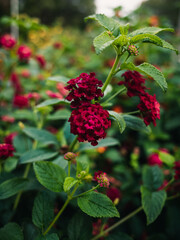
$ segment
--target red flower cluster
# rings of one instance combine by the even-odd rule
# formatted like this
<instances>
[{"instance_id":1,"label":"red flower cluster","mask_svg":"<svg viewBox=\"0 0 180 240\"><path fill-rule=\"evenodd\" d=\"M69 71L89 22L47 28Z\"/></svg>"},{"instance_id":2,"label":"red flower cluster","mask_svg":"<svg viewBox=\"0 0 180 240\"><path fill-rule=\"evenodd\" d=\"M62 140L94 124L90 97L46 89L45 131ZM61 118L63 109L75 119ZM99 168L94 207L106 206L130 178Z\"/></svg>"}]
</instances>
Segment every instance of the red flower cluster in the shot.
<instances>
[{"instance_id":1,"label":"red flower cluster","mask_svg":"<svg viewBox=\"0 0 180 240\"><path fill-rule=\"evenodd\" d=\"M46 61L43 55L36 55L36 59L39 64L40 67L43 68L45 67L46 63Z\"/></svg>"},{"instance_id":2,"label":"red flower cluster","mask_svg":"<svg viewBox=\"0 0 180 240\"><path fill-rule=\"evenodd\" d=\"M13 105L16 107L21 108L25 108L29 106L29 104L28 97L24 95L16 95L13 100Z\"/></svg>"},{"instance_id":3,"label":"red flower cluster","mask_svg":"<svg viewBox=\"0 0 180 240\"><path fill-rule=\"evenodd\" d=\"M103 109L100 105L101 104L92 104L88 103L81 106L76 110L73 110L70 118L69 121L71 125L71 133L72 133L76 135L77 133L79 142L83 142L87 140L87 141L91 143L91 145L95 146L99 143L96 141L107 136L106 135L105 129L107 129L111 126L111 122L107 119L109 115L108 111Z\"/></svg>"},{"instance_id":4,"label":"red flower cluster","mask_svg":"<svg viewBox=\"0 0 180 240\"><path fill-rule=\"evenodd\" d=\"M12 36L10 34L7 34L3 35L0 39L0 43L3 47L7 49L11 49L15 46L16 42L16 39Z\"/></svg>"},{"instance_id":5,"label":"red flower cluster","mask_svg":"<svg viewBox=\"0 0 180 240\"><path fill-rule=\"evenodd\" d=\"M47 90L46 93L49 97L54 98L63 99L63 96L58 92L54 92L50 90Z\"/></svg>"},{"instance_id":6,"label":"red flower cluster","mask_svg":"<svg viewBox=\"0 0 180 240\"><path fill-rule=\"evenodd\" d=\"M177 160L174 164L175 174L174 178L177 180L180 179L180 159L178 162Z\"/></svg>"},{"instance_id":7,"label":"red flower cluster","mask_svg":"<svg viewBox=\"0 0 180 240\"><path fill-rule=\"evenodd\" d=\"M101 81L96 78L95 77L95 73L90 73L89 75L86 73L81 73L80 76L74 79L69 80L68 82L68 86L65 87L65 89L70 91L70 92L66 98L68 101L72 101L71 103L71 107L74 108L78 107L83 104L89 102L93 99L97 100L98 98L103 96L102 90L97 87L102 87L102 81Z\"/></svg>"},{"instance_id":8,"label":"red flower cluster","mask_svg":"<svg viewBox=\"0 0 180 240\"><path fill-rule=\"evenodd\" d=\"M20 80L17 74L16 73L12 73L10 79L11 82L15 92L15 95L17 95L21 93L22 92L22 88Z\"/></svg>"},{"instance_id":9,"label":"red flower cluster","mask_svg":"<svg viewBox=\"0 0 180 240\"><path fill-rule=\"evenodd\" d=\"M152 96L146 92L145 91L146 87L143 84L145 83L145 79L142 76L142 75L135 71L134 72L130 71L127 71L122 75L125 79L125 81L121 81L117 84L121 85L123 85L122 84L126 86L128 91L127 90L127 94L129 97L138 96L140 99L140 104L137 106L141 112L142 112L145 124L148 125L152 122L154 125L155 127L156 125L156 119L160 119L160 105L157 101L156 99L156 95Z\"/></svg>"},{"instance_id":10,"label":"red flower cluster","mask_svg":"<svg viewBox=\"0 0 180 240\"><path fill-rule=\"evenodd\" d=\"M11 144L9 144L3 143L5 144L0 144L0 158L5 159L11 156L13 156L14 148Z\"/></svg>"},{"instance_id":11,"label":"red flower cluster","mask_svg":"<svg viewBox=\"0 0 180 240\"><path fill-rule=\"evenodd\" d=\"M161 167L163 163L159 157L158 153L152 153L148 158L148 163L150 166L157 165Z\"/></svg>"},{"instance_id":12,"label":"red flower cluster","mask_svg":"<svg viewBox=\"0 0 180 240\"><path fill-rule=\"evenodd\" d=\"M21 45L18 49L17 53L19 57L19 60L22 61L28 61L30 58L32 53L30 48L29 47L25 45Z\"/></svg>"},{"instance_id":13,"label":"red flower cluster","mask_svg":"<svg viewBox=\"0 0 180 240\"><path fill-rule=\"evenodd\" d=\"M15 118L8 115L3 115L2 117L1 115L1 120L4 122L10 123L14 123L15 119Z\"/></svg>"},{"instance_id":14,"label":"red flower cluster","mask_svg":"<svg viewBox=\"0 0 180 240\"><path fill-rule=\"evenodd\" d=\"M113 203L117 201L118 202L121 198L121 192L119 191L120 190L114 187L109 187L111 188L107 189L106 194L112 201Z\"/></svg>"},{"instance_id":15,"label":"red flower cluster","mask_svg":"<svg viewBox=\"0 0 180 240\"><path fill-rule=\"evenodd\" d=\"M101 219L99 219L95 222L93 222L92 226L93 224L93 228L92 235L94 236L98 235L102 230L106 230L109 226L108 223L104 224L103 224ZM104 237L102 237L98 239L103 240L104 240ZM109 234L107 233L104 235L106 236Z\"/></svg>"},{"instance_id":16,"label":"red flower cluster","mask_svg":"<svg viewBox=\"0 0 180 240\"><path fill-rule=\"evenodd\" d=\"M97 171L99 172L95 172L94 176L94 180L98 182L98 183L101 187L105 187L108 188L110 184L110 182L108 178L106 173L101 171Z\"/></svg>"},{"instance_id":17,"label":"red flower cluster","mask_svg":"<svg viewBox=\"0 0 180 240\"><path fill-rule=\"evenodd\" d=\"M17 134L17 132L14 132L10 134L5 137L4 142L7 144L11 144L12 145L13 144L13 140L14 138Z\"/></svg>"}]
</instances>

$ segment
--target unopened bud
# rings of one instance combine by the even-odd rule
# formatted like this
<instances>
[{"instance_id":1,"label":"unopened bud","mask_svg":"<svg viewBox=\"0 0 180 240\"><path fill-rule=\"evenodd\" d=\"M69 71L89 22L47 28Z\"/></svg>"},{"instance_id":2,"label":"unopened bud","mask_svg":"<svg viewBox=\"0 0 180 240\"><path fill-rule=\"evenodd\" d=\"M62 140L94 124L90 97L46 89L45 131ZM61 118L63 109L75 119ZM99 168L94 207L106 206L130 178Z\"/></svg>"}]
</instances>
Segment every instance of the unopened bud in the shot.
<instances>
[{"instance_id":1,"label":"unopened bud","mask_svg":"<svg viewBox=\"0 0 180 240\"><path fill-rule=\"evenodd\" d=\"M108 188L110 183L108 177L107 179L106 173L101 173L101 174L97 176L97 181L101 187L105 187Z\"/></svg>"},{"instance_id":2,"label":"unopened bud","mask_svg":"<svg viewBox=\"0 0 180 240\"><path fill-rule=\"evenodd\" d=\"M21 122L18 123L18 124L21 129L24 129L25 127L25 125Z\"/></svg>"},{"instance_id":3,"label":"unopened bud","mask_svg":"<svg viewBox=\"0 0 180 240\"><path fill-rule=\"evenodd\" d=\"M93 178L90 174L89 174L85 176L84 180L88 182L91 182Z\"/></svg>"},{"instance_id":4,"label":"unopened bud","mask_svg":"<svg viewBox=\"0 0 180 240\"><path fill-rule=\"evenodd\" d=\"M137 56L138 55L138 51L136 47L133 45L129 45L128 50L131 55Z\"/></svg>"},{"instance_id":5,"label":"unopened bud","mask_svg":"<svg viewBox=\"0 0 180 240\"><path fill-rule=\"evenodd\" d=\"M68 161L75 161L77 155L75 153L71 152L66 152L68 153L64 154L64 159Z\"/></svg>"}]
</instances>

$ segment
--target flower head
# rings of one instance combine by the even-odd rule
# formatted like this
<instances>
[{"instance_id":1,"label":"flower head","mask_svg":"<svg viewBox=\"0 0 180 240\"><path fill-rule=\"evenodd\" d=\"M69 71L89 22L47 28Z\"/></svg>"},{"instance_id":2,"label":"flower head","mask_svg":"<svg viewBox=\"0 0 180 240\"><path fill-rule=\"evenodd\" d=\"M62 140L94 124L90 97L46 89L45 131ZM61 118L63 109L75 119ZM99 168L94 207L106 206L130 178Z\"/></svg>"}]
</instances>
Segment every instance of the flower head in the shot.
<instances>
[{"instance_id":1,"label":"flower head","mask_svg":"<svg viewBox=\"0 0 180 240\"><path fill-rule=\"evenodd\" d=\"M136 47L137 46L131 45L129 45L128 50L128 52L132 55L137 56L138 55L138 51Z\"/></svg>"},{"instance_id":2,"label":"flower head","mask_svg":"<svg viewBox=\"0 0 180 240\"><path fill-rule=\"evenodd\" d=\"M11 49L15 46L16 42L16 39L12 36L10 34L6 34L0 37L0 43L3 47L7 49Z\"/></svg>"},{"instance_id":3,"label":"flower head","mask_svg":"<svg viewBox=\"0 0 180 240\"><path fill-rule=\"evenodd\" d=\"M118 202L121 198L121 193L118 188L112 187L111 187L107 189L106 193L108 197L113 201L111 202Z\"/></svg>"},{"instance_id":4,"label":"flower head","mask_svg":"<svg viewBox=\"0 0 180 240\"><path fill-rule=\"evenodd\" d=\"M102 138L106 138L106 134L105 130L109 128L111 126L111 122L112 121L108 120L109 115L108 111L103 109L100 105L101 104L92 104L88 103L90 104L85 104L80 106L77 110L73 110L69 119L69 120L71 127L71 133L78 135L78 141L81 142L87 141L91 143L91 145L95 146L99 143L97 141Z\"/></svg>"},{"instance_id":5,"label":"flower head","mask_svg":"<svg viewBox=\"0 0 180 240\"><path fill-rule=\"evenodd\" d=\"M14 106L18 107L19 108L25 108L29 106L29 104L28 97L24 95L18 95L14 97L13 102Z\"/></svg>"},{"instance_id":6,"label":"flower head","mask_svg":"<svg viewBox=\"0 0 180 240\"><path fill-rule=\"evenodd\" d=\"M58 92L54 92L50 90L47 90L46 93L49 97L54 98L63 99L63 96Z\"/></svg>"},{"instance_id":7,"label":"flower head","mask_svg":"<svg viewBox=\"0 0 180 240\"><path fill-rule=\"evenodd\" d=\"M16 95L20 94L21 93L23 89L18 75L16 73L12 73L10 77L10 80L13 87Z\"/></svg>"},{"instance_id":8,"label":"flower head","mask_svg":"<svg viewBox=\"0 0 180 240\"><path fill-rule=\"evenodd\" d=\"M44 56L39 54L40 55L36 55L36 59L39 64L40 67L43 68L44 68L46 64L46 60L45 60Z\"/></svg>"},{"instance_id":9,"label":"flower head","mask_svg":"<svg viewBox=\"0 0 180 240\"><path fill-rule=\"evenodd\" d=\"M15 118L7 115L3 115L2 117L1 115L1 120L4 122L13 123L15 120Z\"/></svg>"},{"instance_id":10,"label":"flower head","mask_svg":"<svg viewBox=\"0 0 180 240\"><path fill-rule=\"evenodd\" d=\"M0 158L5 159L11 156L13 156L13 152L15 151L13 146L10 144L2 143L4 144L0 144Z\"/></svg>"},{"instance_id":11,"label":"flower head","mask_svg":"<svg viewBox=\"0 0 180 240\"><path fill-rule=\"evenodd\" d=\"M158 153L151 153L153 154L149 155L148 160L148 164L152 166L155 165L157 165L161 167L163 163L159 157Z\"/></svg>"},{"instance_id":12,"label":"flower head","mask_svg":"<svg viewBox=\"0 0 180 240\"><path fill-rule=\"evenodd\" d=\"M17 134L17 132L14 132L10 134L5 137L4 142L7 144L11 144L12 145L13 144L13 140L14 138Z\"/></svg>"},{"instance_id":13,"label":"flower head","mask_svg":"<svg viewBox=\"0 0 180 240\"><path fill-rule=\"evenodd\" d=\"M103 96L103 94L100 88L98 88L103 86L102 81L101 81L96 78L95 77L95 73L90 73L89 75L86 73L81 73L80 76L74 79L72 79L68 81L68 85L65 88L65 89L70 91L66 98L68 101L72 101L71 103L71 107L74 108L78 107L83 104L86 103L90 102L93 99L97 100L98 98Z\"/></svg>"},{"instance_id":14,"label":"flower head","mask_svg":"<svg viewBox=\"0 0 180 240\"><path fill-rule=\"evenodd\" d=\"M30 58L32 53L30 48L29 47L25 45L21 45L18 49L17 53L19 57L19 60L22 61L28 61Z\"/></svg>"},{"instance_id":15,"label":"flower head","mask_svg":"<svg viewBox=\"0 0 180 240\"><path fill-rule=\"evenodd\" d=\"M174 178L177 180L180 179L180 159L178 162L177 160L174 164L175 174Z\"/></svg>"},{"instance_id":16,"label":"flower head","mask_svg":"<svg viewBox=\"0 0 180 240\"><path fill-rule=\"evenodd\" d=\"M102 187L108 188L110 184L109 180L105 172L97 171L99 172L95 173L94 178L94 180L98 182L98 184Z\"/></svg>"},{"instance_id":17,"label":"flower head","mask_svg":"<svg viewBox=\"0 0 180 240\"><path fill-rule=\"evenodd\" d=\"M75 161L75 160L77 156L78 155L72 152L66 152L68 153L64 154L64 159L70 161Z\"/></svg>"}]
</instances>

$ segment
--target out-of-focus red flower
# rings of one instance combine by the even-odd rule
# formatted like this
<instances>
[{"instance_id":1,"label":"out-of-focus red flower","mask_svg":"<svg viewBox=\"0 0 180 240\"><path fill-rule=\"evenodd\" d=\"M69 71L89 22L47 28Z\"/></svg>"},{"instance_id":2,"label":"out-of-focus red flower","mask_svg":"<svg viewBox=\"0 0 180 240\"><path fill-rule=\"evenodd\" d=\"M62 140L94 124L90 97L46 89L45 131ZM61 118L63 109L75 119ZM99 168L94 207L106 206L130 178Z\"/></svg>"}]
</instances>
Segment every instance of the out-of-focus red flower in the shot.
<instances>
[{"instance_id":1,"label":"out-of-focus red flower","mask_svg":"<svg viewBox=\"0 0 180 240\"><path fill-rule=\"evenodd\" d=\"M159 25L159 17L156 15L154 15L150 17L149 20L149 25L153 27L158 27Z\"/></svg>"},{"instance_id":2,"label":"out-of-focus red flower","mask_svg":"<svg viewBox=\"0 0 180 240\"><path fill-rule=\"evenodd\" d=\"M15 95L17 95L21 94L22 90L21 82L20 81L19 77L16 73L12 73L10 79L10 80L15 91Z\"/></svg>"},{"instance_id":3,"label":"out-of-focus red flower","mask_svg":"<svg viewBox=\"0 0 180 240\"><path fill-rule=\"evenodd\" d=\"M111 67L111 69L114 63L115 59L109 59L105 61L104 65L107 67Z\"/></svg>"},{"instance_id":4,"label":"out-of-focus red flower","mask_svg":"<svg viewBox=\"0 0 180 240\"><path fill-rule=\"evenodd\" d=\"M13 140L14 138L17 134L17 132L14 132L10 134L5 137L4 142L7 144L11 144L12 145L13 144Z\"/></svg>"},{"instance_id":5,"label":"out-of-focus red flower","mask_svg":"<svg viewBox=\"0 0 180 240\"><path fill-rule=\"evenodd\" d=\"M25 78L29 78L30 76L30 71L28 69L24 69L23 71L22 69L21 76Z\"/></svg>"},{"instance_id":6,"label":"out-of-focus red flower","mask_svg":"<svg viewBox=\"0 0 180 240\"><path fill-rule=\"evenodd\" d=\"M56 87L60 93L60 95L61 93L63 97L67 96L68 92L69 91L65 89L65 87L64 83L57 83Z\"/></svg>"},{"instance_id":7,"label":"out-of-focus red flower","mask_svg":"<svg viewBox=\"0 0 180 240\"><path fill-rule=\"evenodd\" d=\"M25 95L28 99L32 99L36 101L38 101L41 97L42 96L38 93L34 92L30 93L29 93Z\"/></svg>"},{"instance_id":8,"label":"out-of-focus red flower","mask_svg":"<svg viewBox=\"0 0 180 240\"><path fill-rule=\"evenodd\" d=\"M57 134L58 133L58 129L52 126L48 126L46 129L53 134Z\"/></svg>"},{"instance_id":9,"label":"out-of-focus red flower","mask_svg":"<svg viewBox=\"0 0 180 240\"><path fill-rule=\"evenodd\" d=\"M43 68L46 66L46 61L44 56L39 54L37 55L35 56L37 57L35 57L37 61L38 62L40 67Z\"/></svg>"},{"instance_id":10,"label":"out-of-focus red flower","mask_svg":"<svg viewBox=\"0 0 180 240\"><path fill-rule=\"evenodd\" d=\"M105 230L109 227L108 223L103 225L103 229L102 228L102 221L103 220L99 219L95 222L93 222L93 228L92 235L95 236L99 234L102 230ZM105 237L101 237L100 240L103 240L104 238ZM108 234L107 232L106 237Z\"/></svg>"},{"instance_id":11,"label":"out-of-focus red flower","mask_svg":"<svg viewBox=\"0 0 180 240\"><path fill-rule=\"evenodd\" d=\"M13 123L15 120L15 118L7 115L3 115L2 117L1 115L1 120L4 122Z\"/></svg>"},{"instance_id":12,"label":"out-of-focus red flower","mask_svg":"<svg viewBox=\"0 0 180 240\"><path fill-rule=\"evenodd\" d=\"M179 161L177 161L174 163L174 167L173 167L175 170L175 174L174 178L177 180L180 179L180 159Z\"/></svg>"},{"instance_id":13,"label":"out-of-focus red flower","mask_svg":"<svg viewBox=\"0 0 180 240\"><path fill-rule=\"evenodd\" d=\"M60 42L55 42L53 45L53 46L55 49L59 49L62 48L63 44Z\"/></svg>"},{"instance_id":14,"label":"out-of-focus red flower","mask_svg":"<svg viewBox=\"0 0 180 240\"><path fill-rule=\"evenodd\" d=\"M119 189L114 187L111 187L107 189L106 194L112 201L113 202L119 202L119 200L120 200L122 196L120 190Z\"/></svg>"},{"instance_id":15,"label":"out-of-focus red flower","mask_svg":"<svg viewBox=\"0 0 180 240\"><path fill-rule=\"evenodd\" d=\"M162 190L167 186L168 182L167 180L164 180L163 184L158 188L158 191Z\"/></svg>"},{"instance_id":16,"label":"out-of-focus red flower","mask_svg":"<svg viewBox=\"0 0 180 240\"><path fill-rule=\"evenodd\" d=\"M9 157L13 156L14 148L11 144L2 143L4 144L0 144L0 158L5 159Z\"/></svg>"},{"instance_id":17,"label":"out-of-focus red flower","mask_svg":"<svg viewBox=\"0 0 180 240\"><path fill-rule=\"evenodd\" d=\"M15 46L16 42L16 39L12 36L10 34L6 34L0 37L0 43L3 47L7 49L11 49Z\"/></svg>"},{"instance_id":18,"label":"out-of-focus red flower","mask_svg":"<svg viewBox=\"0 0 180 240\"><path fill-rule=\"evenodd\" d=\"M148 164L152 166L155 165L157 165L161 167L163 164L163 163L159 157L158 153L152 153L148 158Z\"/></svg>"},{"instance_id":19,"label":"out-of-focus red flower","mask_svg":"<svg viewBox=\"0 0 180 240\"><path fill-rule=\"evenodd\" d=\"M54 98L63 99L63 96L58 92L53 92L49 90L47 90L46 93L49 97Z\"/></svg>"},{"instance_id":20,"label":"out-of-focus red flower","mask_svg":"<svg viewBox=\"0 0 180 240\"><path fill-rule=\"evenodd\" d=\"M120 106L115 106L113 107L113 111L114 111L118 113L122 113L123 111L122 107Z\"/></svg>"},{"instance_id":21,"label":"out-of-focus red flower","mask_svg":"<svg viewBox=\"0 0 180 240\"><path fill-rule=\"evenodd\" d=\"M29 106L29 102L27 96L23 95L18 95L14 97L13 101L13 105L16 107L21 108L25 108Z\"/></svg>"},{"instance_id":22,"label":"out-of-focus red flower","mask_svg":"<svg viewBox=\"0 0 180 240\"><path fill-rule=\"evenodd\" d=\"M21 45L18 49L17 53L19 57L19 60L22 61L28 61L30 58L32 53L31 49L27 46L25 45Z\"/></svg>"}]
</instances>

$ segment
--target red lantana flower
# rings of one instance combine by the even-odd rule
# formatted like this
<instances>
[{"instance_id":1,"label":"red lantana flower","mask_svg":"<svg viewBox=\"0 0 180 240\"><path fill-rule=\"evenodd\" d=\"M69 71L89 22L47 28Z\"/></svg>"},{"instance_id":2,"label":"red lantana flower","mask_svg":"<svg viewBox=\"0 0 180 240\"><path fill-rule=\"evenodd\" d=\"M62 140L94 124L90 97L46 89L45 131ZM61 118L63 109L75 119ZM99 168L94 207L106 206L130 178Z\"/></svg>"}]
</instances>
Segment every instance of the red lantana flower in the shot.
<instances>
[{"instance_id":1,"label":"red lantana flower","mask_svg":"<svg viewBox=\"0 0 180 240\"><path fill-rule=\"evenodd\" d=\"M14 73L12 73L10 79L11 82L15 92L15 95L17 95L21 93L23 89L22 88L22 87L18 74Z\"/></svg>"},{"instance_id":2,"label":"red lantana flower","mask_svg":"<svg viewBox=\"0 0 180 240\"><path fill-rule=\"evenodd\" d=\"M119 201L121 198L121 192L119 191L120 190L114 187L111 187L107 189L106 194L112 201L112 202Z\"/></svg>"},{"instance_id":3,"label":"red lantana flower","mask_svg":"<svg viewBox=\"0 0 180 240\"><path fill-rule=\"evenodd\" d=\"M103 109L100 105L101 104L92 104L88 103L81 106L76 110L73 110L70 117L69 121L71 126L71 133L78 135L78 141L81 142L87 141L91 143L91 145L95 146L99 143L97 141L102 138L106 138L106 134L105 130L109 128L111 126L111 122L112 121L108 120L109 115L108 111Z\"/></svg>"},{"instance_id":4,"label":"red lantana flower","mask_svg":"<svg viewBox=\"0 0 180 240\"><path fill-rule=\"evenodd\" d=\"M7 115L3 115L2 117L1 115L1 119L3 122L12 123L15 121L15 118Z\"/></svg>"},{"instance_id":5,"label":"red lantana flower","mask_svg":"<svg viewBox=\"0 0 180 240\"><path fill-rule=\"evenodd\" d=\"M21 108L25 108L29 106L29 104L28 97L24 95L18 95L14 97L13 101L13 105L16 107Z\"/></svg>"},{"instance_id":6,"label":"red lantana flower","mask_svg":"<svg viewBox=\"0 0 180 240\"><path fill-rule=\"evenodd\" d=\"M174 164L175 174L174 178L177 180L180 179L180 159L178 162L177 160Z\"/></svg>"},{"instance_id":7,"label":"red lantana flower","mask_svg":"<svg viewBox=\"0 0 180 240\"><path fill-rule=\"evenodd\" d=\"M16 39L12 36L10 34L6 34L1 37L0 38L0 43L3 47L7 49L11 49L15 46L16 42Z\"/></svg>"},{"instance_id":8,"label":"red lantana flower","mask_svg":"<svg viewBox=\"0 0 180 240\"><path fill-rule=\"evenodd\" d=\"M69 80L68 82L68 86L65 87L65 89L70 91L70 92L66 98L69 101L73 101L71 102L71 106L72 108L76 108L78 107L84 103L90 102L93 99L97 100L98 98L103 96L103 94L100 88L98 88L103 86L102 81L101 81L96 78L95 77L95 73L90 73L89 75L86 73L81 73L80 76L74 79Z\"/></svg>"},{"instance_id":9,"label":"red lantana flower","mask_svg":"<svg viewBox=\"0 0 180 240\"><path fill-rule=\"evenodd\" d=\"M14 132L10 134L5 137L4 142L7 144L11 144L12 145L13 144L13 140L16 135L17 137L17 132Z\"/></svg>"},{"instance_id":10,"label":"red lantana flower","mask_svg":"<svg viewBox=\"0 0 180 240\"><path fill-rule=\"evenodd\" d=\"M4 144L0 144L0 158L5 159L11 156L13 156L14 148L11 144L2 143Z\"/></svg>"},{"instance_id":11,"label":"red lantana flower","mask_svg":"<svg viewBox=\"0 0 180 240\"><path fill-rule=\"evenodd\" d=\"M99 172L95 172L94 176L94 180L98 182L98 184L102 187L108 188L110 184L109 180L106 173L101 171L97 171Z\"/></svg>"},{"instance_id":12,"label":"red lantana flower","mask_svg":"<svg viewBox=\"0 0 180 240\"><path fill-rule=\"evenodd\" d=\"M148 163L150 166L157 165L161 167L163 163L159 157L158 153L152 153L148 158Z\"/></svg>"},{"instance_id":13,"label":"red lantana flower","mask_svg":"<svg viewBox=\"0 0 180 240\"><path fill-rule=\"evenodd\" d=\"M46 66L46 61L44 57L45 56L38 54L40 55L36 55L36 59L39 64L40 67L43 68Z\"/></svg>"},{"instance_id":14,"label":"red lantana flower","mask_svg":"<svg viewBox=\"0 0 180 240\"><path fill-rule=\"evenodd\" d=\"M19 60L22 61L28 61L30 58L32 53L31 49L27 46L25 45L21 45L18 49L17 53L19 57Z\"/></svg>"}]
</instances>

